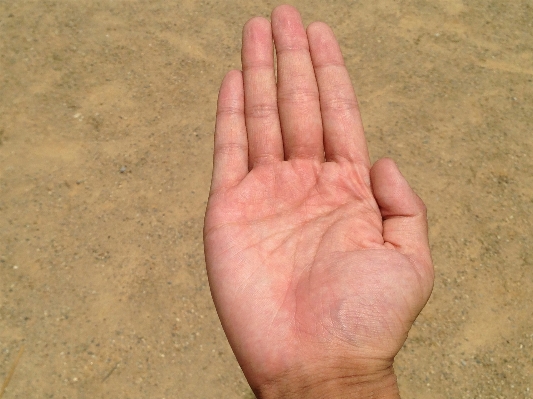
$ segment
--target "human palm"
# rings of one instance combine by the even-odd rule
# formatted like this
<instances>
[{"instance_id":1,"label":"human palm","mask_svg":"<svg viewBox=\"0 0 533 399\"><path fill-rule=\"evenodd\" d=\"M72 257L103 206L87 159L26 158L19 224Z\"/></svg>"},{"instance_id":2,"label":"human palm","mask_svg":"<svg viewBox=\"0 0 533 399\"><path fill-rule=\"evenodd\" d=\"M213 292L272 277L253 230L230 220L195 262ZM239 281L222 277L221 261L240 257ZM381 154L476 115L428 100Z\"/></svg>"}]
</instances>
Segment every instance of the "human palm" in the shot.
<instances>
[{"instance_id":1,"label":"human palm","mask_svg":"<svg viewBox=\"0 0 533 399\"><path fill-rule=\"evenodd\" d=\"M424 205L405 181L391 160L383 159L370 168L362 126L354 94L336 41L327 25L315 23L305 33L297 11L284 5L273 12L272 25L264 19L253 19L245 27L243 35L243 72L233 71L226 76L220 91L217 119L213 180L205 221L205 248L209 279L216 307L231 345L251 385L257 389L296 369L300 370L339 367L347 373L376 373L391 368L393 359L405 340L412 323L428 299L431 290L433 275L428 247ZM272 33L278 54L277 82L272 57Z\"/></svg>"}]
</instances>

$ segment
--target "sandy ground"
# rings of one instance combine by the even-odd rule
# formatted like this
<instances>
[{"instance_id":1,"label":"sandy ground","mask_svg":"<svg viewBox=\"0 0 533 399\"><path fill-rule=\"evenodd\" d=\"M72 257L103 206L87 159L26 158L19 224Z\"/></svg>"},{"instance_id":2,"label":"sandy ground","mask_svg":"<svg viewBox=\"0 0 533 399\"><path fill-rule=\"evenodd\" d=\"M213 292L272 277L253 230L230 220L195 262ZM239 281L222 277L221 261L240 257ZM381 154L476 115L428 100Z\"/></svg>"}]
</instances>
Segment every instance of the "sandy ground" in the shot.
<instances>
[{"instance_id":1,"label":"sandy ground","mask_svg":"<svg viewBox=\"0 0 533 399\"><path fill-rule=\"evenodd\" d=\"M25 349L3 398L252 398L251 394L223 334L210 297L204 266L201 231L210 178L215 102L219 83L226 70L239 67L240 27L251 16L269 14L275 1L249 1L0 0L0 384L7 378L21 347ZM533 199L533 3L528 0L376 0L295 1L307 22L320 19L330 24L338 35L360 101L373 160L386 155L394 158L429 207L432 245L437 277L433 297L415 325L396 365L404 398L533 398L533 248L531 243Z\"/></svg>"}]
</instances>

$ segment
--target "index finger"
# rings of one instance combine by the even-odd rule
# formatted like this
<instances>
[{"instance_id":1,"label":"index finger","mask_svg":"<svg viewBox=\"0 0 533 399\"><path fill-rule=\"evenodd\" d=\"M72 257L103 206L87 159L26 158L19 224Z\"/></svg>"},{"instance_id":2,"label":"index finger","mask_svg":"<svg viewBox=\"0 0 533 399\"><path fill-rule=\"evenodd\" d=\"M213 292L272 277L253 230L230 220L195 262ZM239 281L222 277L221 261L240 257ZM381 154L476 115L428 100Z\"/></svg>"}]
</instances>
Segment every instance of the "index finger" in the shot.
<instances>
[{"instance_id":1,"label":"index finger","mask_svg":"<svg viewBox=\"0 0 533 399\"><path fill-rule=\"evenodd\" d=\"M369 168L370 162L363 126L355 93L339 46L333 32L326 23L316 22L308 26L307 33L310 47L310 51L319 90L326 161L338 161L342 159L362 164Z\"/></svg>"}]
</instances>

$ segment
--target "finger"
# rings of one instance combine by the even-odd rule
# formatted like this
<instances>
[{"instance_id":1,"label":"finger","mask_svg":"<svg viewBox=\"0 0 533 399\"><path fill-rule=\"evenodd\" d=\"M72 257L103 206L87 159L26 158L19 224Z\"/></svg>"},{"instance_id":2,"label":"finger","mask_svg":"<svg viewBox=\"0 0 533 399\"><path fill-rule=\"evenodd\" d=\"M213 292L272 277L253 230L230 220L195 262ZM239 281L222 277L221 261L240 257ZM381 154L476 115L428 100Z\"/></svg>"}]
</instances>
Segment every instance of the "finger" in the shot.
<instances>
[{"instance_id":1,"label":"finger","mask_svg":"<svg viewBox=\"0 0 533 399\"><path fill-rule=\"evenodd\" d=\"M323 160L324 154L318 89L311 60L308 41L299 12L294 8L286 5L275 8L272 14L272 27L277 56L278 94L278 103L285 155L285 159L298 158L312 158Z\"/></svg>"},{"instance_id":2,"label":"finger","mask_svg":"<svg viewBox=\"0 0 533 399\"><path fill-rule=\"evenodd\" d=\"M283 146L278 112L274 69L272 31L270 22L263 18L254 18L244 26L243 33L242 61L245 98L245 116L249 147L249 166L283 160Z\"/></svg>"},{"instance_id":3,"label":"finger","mask_svg":"<svg viewBox=\"0 0 533 399\"><path fill-rule=\"evenodd\" d=\"M383 220L383 235L384 241L412 259L420 266L422 273L432 279L433 271L428 239L428 232L426 208L423 202L411 188L400 172L393 160L385 158L374 163L370 172L373 192L380 209Z\"/></svg>"},{"instance_id":4,"label":"finger","mask_svg":"<svg viewBox=\"0 0 533 399\"><path fill-rule=\"evenodd\" d=\"M347 70L344 64L342 53L332 30L325 23L315 22L308 27L307 32L312 60L319 89L326 160L336 161L343 159L363 164L369 168L370 163L366 141L356 96Z\"/></svg>"},{"instance_id":5,"label":"finger","mask_svg":"<svg viewBox=\"0 0 533 399\"><path fill-rule=\"evenodd\" d=\"M214 146L214 161L211 191L215 191L219 189L231 187L239 183L246 175L248 171L248 147L244 115L244 96L242 75L240 71L230 71L225 77L221 86L218 99Z\"/></svg>"}]
</instances>

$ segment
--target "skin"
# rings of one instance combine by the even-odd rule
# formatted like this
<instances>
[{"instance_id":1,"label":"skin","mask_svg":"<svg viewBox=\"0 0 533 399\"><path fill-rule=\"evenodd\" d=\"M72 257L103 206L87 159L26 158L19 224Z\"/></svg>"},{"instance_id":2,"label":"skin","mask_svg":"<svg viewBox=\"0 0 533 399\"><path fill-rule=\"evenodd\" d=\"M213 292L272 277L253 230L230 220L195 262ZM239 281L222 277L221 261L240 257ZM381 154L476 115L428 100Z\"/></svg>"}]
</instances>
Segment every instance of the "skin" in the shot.
<instances>
[{"instance_id":1,"label":"skin","mask_svg":"<svg viewBox=\"0 0 533 399\"><path fill-rule=\"evenodd\" d=\"M248 381L258 397L374 397L399 398L393 367L394 358L402 346L412 324L430 296L434 277L427 235L426 208L390 159L382 159L371 165L356 97L338 44L331 29L324 23L314 22L305 30L297 10L289 6L279 6L273 12L270 20L254 17L243 28L242 71L230 71L223 80L219 93L215 137L213 178L205 219L204 237L207 268L213 299L228 339ZM272 58L275 44L277 66Z\"/></svg>"}]
</instances>

